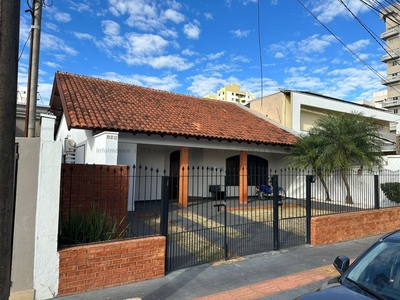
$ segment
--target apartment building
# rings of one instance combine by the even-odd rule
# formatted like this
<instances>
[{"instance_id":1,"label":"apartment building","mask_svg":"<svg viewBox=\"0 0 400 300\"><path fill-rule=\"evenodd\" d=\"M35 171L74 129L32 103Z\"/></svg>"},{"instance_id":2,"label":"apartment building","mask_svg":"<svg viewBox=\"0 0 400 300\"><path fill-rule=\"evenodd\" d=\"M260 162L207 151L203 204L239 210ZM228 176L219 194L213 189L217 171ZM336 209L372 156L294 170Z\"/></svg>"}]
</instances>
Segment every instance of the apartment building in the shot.
<instances>
[{"instance_id":1,"label":"apartment building","mask_svg":"<svg viewBox=\"0 0 400 300\"><path fill-rule=\"evenodd\" d=\"M380 17L385 23L385 31L381 33L380 38L386 42L386 54L382 56L381 61L387 65L387 74L386 79L382 80L382 84L387 87L387 97L382 102L382 107L390 111L395 114L400 114L400 32L400 3L395 3L395 4L388 6L380 11Z\"/></svg>"},{"instance_id":2,"label":"apartment building","mask_svg":"<svg viewBox=\"0 0 400 300\"><path fill-rule=\"evenodd\" d=\"M213 99L230 102L235 102L243 105L247 105L251 100L255 99L255 94L247 91L243 91L240 89L240 85L236 84L228 84L218 90L217 94L209 94L203 97L206 98Z\"/></svg>"}]
</instances>

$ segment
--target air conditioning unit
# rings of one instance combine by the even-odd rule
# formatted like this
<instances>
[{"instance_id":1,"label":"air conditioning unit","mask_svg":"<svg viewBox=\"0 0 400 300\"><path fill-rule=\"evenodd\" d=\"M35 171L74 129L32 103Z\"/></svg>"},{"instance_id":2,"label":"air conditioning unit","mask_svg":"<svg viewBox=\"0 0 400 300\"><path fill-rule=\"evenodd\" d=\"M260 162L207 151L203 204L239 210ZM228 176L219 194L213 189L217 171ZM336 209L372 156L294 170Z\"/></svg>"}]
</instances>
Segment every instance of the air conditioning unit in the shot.
<instances>
[{"instance_id":1,"label":"air conditioning unit","mask_svg":"<svg viewBox=\"0 0 400 300\"><path fill-rule=\"evenodd\" d=\"M73 164L75 163L75 159L76 145L75 141L69 138L65 138L64 143L64 162L69 164Z\"/></svg>"},{"instance_id":2,"label":"air conditioning unit","mask_svg":"<svg viewBox=\"0 0 400 300\"><path fill-rule=\"evenodd\" d=\"M64 152L66 153L71 152L75 152L76 148L76 143L74 142L75 141L69 138L66 138L65 141L64 148Z\"/></svg>"}]
</instances>

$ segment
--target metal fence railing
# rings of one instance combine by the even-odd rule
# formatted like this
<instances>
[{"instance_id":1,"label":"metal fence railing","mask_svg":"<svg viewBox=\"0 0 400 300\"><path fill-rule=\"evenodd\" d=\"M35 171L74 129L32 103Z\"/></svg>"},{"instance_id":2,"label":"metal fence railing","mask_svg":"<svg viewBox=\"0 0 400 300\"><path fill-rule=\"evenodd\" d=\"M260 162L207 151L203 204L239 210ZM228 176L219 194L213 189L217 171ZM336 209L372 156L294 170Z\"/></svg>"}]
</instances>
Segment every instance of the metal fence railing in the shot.
<instances>
[{"instance_id":1,"label":"metal fence railing","mask_svg":"<svg viewBox=\"0 0 400 300\"><path fill-rule=\"evenodd\" d=\"M311 216L317 216L397 206L398 199L393 187L400 181L400 173L385 170L372 172L363 169L329 172L316 172L285 168L277 170L251 166L247 169L234 168L227 170L209 167L194 167L173 171L167 171L149 167L134 166L69 165L65 163L62 167L61 185L60 222L59 228L61 245L92 242L99 238L107 239L141 237L162 234L162 218L168 218L169 229L192 231L209 228L225 222L231 231L236 227L250 228L256 224L272 224L274 217L268 209L272 204L271 182L272 177L276 175L280 198L278 219L281 228L291 228L282 232L282 245L289 245L299 243L298 238L303 241L306 233L306 196L308 191L311 195ZM209 214L217 210L216 205L227 214L227 219L215 220ZM309 191L306 187L306 177L312 175L314 180ZM382 184L392 187L391 194L383 191ZM176 211L185 209L190 211L176 215ZM263 184L266 189L264 193L259 193Z\"/></svg>"}]
</instances>

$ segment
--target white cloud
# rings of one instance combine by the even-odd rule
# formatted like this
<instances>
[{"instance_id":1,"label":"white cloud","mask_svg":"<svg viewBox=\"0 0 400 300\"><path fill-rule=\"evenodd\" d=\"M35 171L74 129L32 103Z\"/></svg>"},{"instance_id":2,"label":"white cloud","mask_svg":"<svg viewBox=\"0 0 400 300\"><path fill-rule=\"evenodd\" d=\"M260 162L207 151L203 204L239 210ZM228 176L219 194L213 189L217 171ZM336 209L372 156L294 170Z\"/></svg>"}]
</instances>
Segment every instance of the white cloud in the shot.
<instances>
[{"instance_id":1,"label":"white cloud","mask_svg":"<svg viewBox=\"0 0 400 300\"><path fill-rule=\"evenodd\" d=\"M178 12L175 10L171 9L167 9L167 10L163 12L163 18L167 20L169 20L177 24L178 24L184 21L185 20L185 16L179 12Z\"/></svg>"},{"instance_id":2,"label":"white cloud","mask_svg":"<svg viewBox=\"0 0 400 300\"><path fill-rule=\"evenodd\" d=\"M245 56L241 55L235 55L237 56L233 56L232 59L234 61L244 62L245 63L250 62L250 59Z\"/></svg>"},{"instance_id":3,"label":"white cloud","mask_svg":"<svg viewBox=\"0 0 400 300\"><path fill-rule=\"evenodd\" d=\"M367 39L361 39L363 40L359 40L351 44L346 45L353 51L356 52L366 48L369 44L370 46L370 41Z\"/></svg>"},{"instance_id":4,"label":"white cloud","mask_svg":"<svg viewBox=\"0 0 400 300\"><path fill-rule=\"evenodd\" d=\"M60 65L54 62L46 61L42 63L49 67L54 68L60 68Z\"/></svg>"},{"instance_id":5,"label":"white cloud","mask_svg":"<svg viewBox=\"0 0 400 300\"><path fill-rule=\"evenodd\" d=\"M207 57L209 60L213 60L218 59L225 55L225 51L223 51L216 53L207 55Z\"/></svg>"},{"instance_id":6,"label":"white cloud","mask_svg":"<svg viewBox=\"0 0 400 300\"><path fill-rule=\"evenodd\" d=\"M76 3L78 2L68 0L68 5L70 9L75 10L79 12L91 11L91 10L90 6L84 3Z\"/></svg>"},{"instance_id":7,"label":"white cloud","mask_svg":"<svg viewBox=\"0 0 400 300\"><path fill-rule=\"evenodd\" d=\"M220 87L224 85L226 81L219 77L209 76L205 76L201 74L200 75L196 75L189 78L187 79L192 81L191 85L186 89L194 94L194 95L202 97L208 94L215 94Z\"/></svg>"},{"instance_id":8,"label":"white cloud","mask_svg":"<svg viewBox=\"0 0 400 300\"><path fill-rule=\"evenodd\" d=\"M190 23L184 25L183 31L187 38L194 39L199 39L199 38L201 31L199 27L199 26L198 22L194 22L196 23L194 24L190 22Z\"/></svg>"},{"instance_id":9,"label":"white cloud","mask_svg":"<svg viewBox=\"0 0 400 300\"><path fill-rule=\"evenodd\" d=\"M231 30L230 32L234 34L235 36L240 38L245 37L247 37L250 33L252 31L248 30L243 30L237 29L239 30Z\"/></svg>"},{"instance_id":10,"label":"white cloud","mask_svg":"<svg viewBox=\"0 0 400 300\"><path fill-rule=\"evenodd\" d=\"M330 35L326 35L320 36L319 34L315 34L303 40L298 43L299 50L303 52L303 53L322 52L334 42L336 41L335 37L334 37Z\"/></svg>"},{"instance_id":11,"label":"white cloud","mask_svg":"<svg viewBox=\"0 0 400 300\"><path fill-rule=\"evenodd\" d=\"M102 26L103 33L107 35L119 35L120 31L120 25L117 23L113 21L109 20L103 20L101 24Z\"/></svg>"},{"instance_id":12,"label":"white cloud","mask_svg":"<svg viewBox=\"0 0 400 300\"><path fill-rule=\"evenodd\" d=\"M143 86L157 89L162 90L171 91L181 86L177 79L177 75L172 75L170 74L162 77L150 76L136 74L129 76L122 75L114 72L108 72L100 76L96 76L104 79L111 80L119 82L123 82L135 85Z\"/></svg>"},{"instance_id":13,"label":"white cloud","mask_svg":"<svg viewBox=\"0 0 400 300\"><path fill-rule=\"evenodd\" d=\"M137 55L147 55L145 56L156 54L162 54L164 51L164 47L168 46L169 42L160 36L151 34L146 34L130 33L126 35L127 41L128 39L129 47L128 52Z\"/></svg>"},{"instance_id":14,"label":"white cloud","mask_svg":"<svg viewBox=\"0 0 400 300\"><path fill-rule=\"evenodd\" d=\"M213 15L212 17L212 13L204 13L204 18L205 16L206 20L214 20Z\"/></svg>"},{"instance_id":15,"label":"white cloud","mask_svg":"<svg viewBox=\"0 0 400 300\"><path fill-rule=\"evenodd\" d=\"M281 52L276 52L274 57L280 59L280 58L284 58L286 56Z\"/></svg>"},{"instance_id":16,"label":"white cloud","mask_svg":"<svg viewBox=\"0 0 400 300\"><path fill-rule=\"evenodd\" d=\"M162 36L166 37L170 37L176 39L178 38L178 34L174 28L167 28L163 29L160 29L158 33Z\"/></svg>"},{"instance_id":17,"label":"white cloud","mask_svg":"<svg viewBox=\"0 0 400 300\"><path fill-rule=\"evenodd\" d=\"M236 65L231 63L229 64L223 64L207 63L206 67L203 70L203 72L222 72L229 73L236 72L240 72L240 68Z\"/></svg>"},{"instance_id":18,"label":"white cloud","mask_svg":"<svg viewBox=\"0 0 400 300\"><path fill-rule=\"evenodd\" d=\"M41 36L41 50L46 51L47 51L53 54L53 55L59 52L74 56L78 54L78 52L73 48L67 45L64 40L61 39L53 35L43 32Z\"/></svg>"},{"instance_id":19,"label":"white cloud","mask_svg":"<svg viewBox=\"0 0 400 300\"><path fill-rule=\"evenodd\" d=\"M70 14L67 13L57 12L54 16L55 19L60 22L65 23L69 22L71 21L71 17Z\"/></svg>"},{"instance_id":20,"label":"white cloud","mask_svg":"<svg viewBox=\"0 0 400 300\"><path fill-rule=\"evenodd\" d=\"M181 52L183 55L190 56L198 55L200 54L196 52L189 49L185 49Z\"/></svg>"},{"instance_id":21,"label":"white cloud","mask_svg":"<svg viewBox=\"0 0 400 300\"><path fill-rule=\"evenodd\" d=\"M317 17L320 21L326 23L331 22L334 18L339 17L348 17L348 18L352 17L350 13L340 1L334 0L319 0L315 1L309 1L310 6L309 8ZM366 12L370 9L362 1L356 0L349 0L345 2L349 9L356 15L360 13Z\"/></svg>"},{"instance_id":22,"label":"white cloud","mask_svg":"<svg viewBox=\"0 0 400 300\"><path fill-rule=\"evenodd\" d=\"M72 33L79 39L82 40L93 40L93 41L97 39L93 36L87 33L75 32Z\"/></svg>"},{"instance_id":23,"label":"white cloud","mask_svg":"<svg viewBox=\"0 0 400 300\"><path fill-rule=\"evenodd\" d=\"M59 30L58 26L56 24L48 22L45 22L44 24L45 28L53 31L58 32Z\"/></svg>"},{"instance_id":24,"label":"white cloud","mask_svg":"<svg viewBox=\"0 0 400 300\"><path fill-rule=\"evenodd\" d=\"M180 57L177 55L169 55L165 56L162 56L158 57L148 58L146 62L151 66L156 69L168 68L173 69L180 71L186 70L192 67L193 67L193 63L187 62L184 58Z\"/></svg>"}]
</instances>

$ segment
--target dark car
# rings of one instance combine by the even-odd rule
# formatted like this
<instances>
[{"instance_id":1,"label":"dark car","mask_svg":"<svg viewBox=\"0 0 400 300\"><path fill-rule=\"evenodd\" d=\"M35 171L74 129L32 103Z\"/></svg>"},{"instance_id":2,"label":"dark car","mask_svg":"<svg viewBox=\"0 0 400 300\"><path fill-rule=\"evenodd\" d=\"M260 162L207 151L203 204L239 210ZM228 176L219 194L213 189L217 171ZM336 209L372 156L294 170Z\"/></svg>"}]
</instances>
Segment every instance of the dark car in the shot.
<instances>
[{"instance_id":1,"label":"dark car","mask_svg":"<svg viewBox=\"0 0 400 300\"><path fill-rule=\"evenodd\" d=\"M384 236L365 251L350 265L350 261L348 257L338 255L333 264L341 275L325 283L321 286L300 297L296 298L301 300L318 299L330 300L337 299L344 299L348 300L355 299L377 299L396 300L400 299L400 229Z\"/></svg>"}]
</instances>

